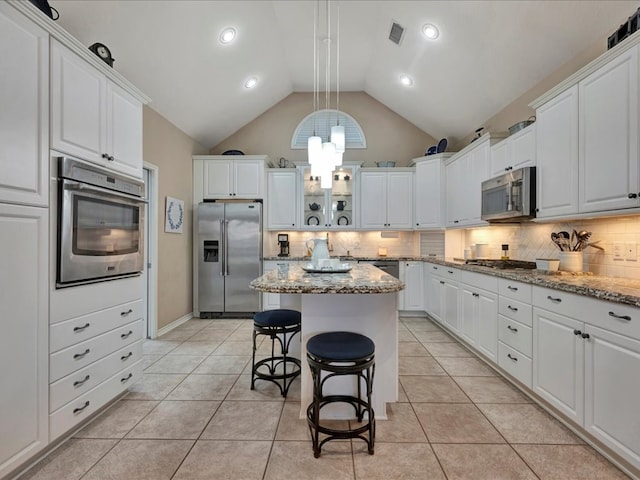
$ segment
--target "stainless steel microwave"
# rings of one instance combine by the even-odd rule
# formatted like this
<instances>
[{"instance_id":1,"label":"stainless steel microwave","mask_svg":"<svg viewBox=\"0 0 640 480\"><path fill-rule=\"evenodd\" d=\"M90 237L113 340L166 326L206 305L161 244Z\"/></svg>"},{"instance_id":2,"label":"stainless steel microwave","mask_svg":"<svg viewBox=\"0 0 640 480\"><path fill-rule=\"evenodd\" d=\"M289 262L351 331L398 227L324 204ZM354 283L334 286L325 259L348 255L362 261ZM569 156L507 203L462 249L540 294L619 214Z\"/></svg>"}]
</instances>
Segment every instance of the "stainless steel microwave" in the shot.
<instances>
[{"instance_id":1,"label":"stainless steel microwave","mask_svg":"<svg viewBox=\"0 0 640 480\"><path fill-rule=\"evenodd\" d=\"M486 221L499 223L522 222L535 218L536 204L536 167L526 167L509 171L502 175L482 182L481 193L481 218Z\"/></svg>"},{"instance_id":2,"label":"stainless steel microwave","mask_svg":"<svg viewBox=\"0 0 640 480\"><path fill-rule=\"evenodd\" d=\"M140 274L144 266L144 220L146 204L144 197L144 183L71 158L58 157L58 225L57 288L96 282Z\"/></svg>"}]
</instances>

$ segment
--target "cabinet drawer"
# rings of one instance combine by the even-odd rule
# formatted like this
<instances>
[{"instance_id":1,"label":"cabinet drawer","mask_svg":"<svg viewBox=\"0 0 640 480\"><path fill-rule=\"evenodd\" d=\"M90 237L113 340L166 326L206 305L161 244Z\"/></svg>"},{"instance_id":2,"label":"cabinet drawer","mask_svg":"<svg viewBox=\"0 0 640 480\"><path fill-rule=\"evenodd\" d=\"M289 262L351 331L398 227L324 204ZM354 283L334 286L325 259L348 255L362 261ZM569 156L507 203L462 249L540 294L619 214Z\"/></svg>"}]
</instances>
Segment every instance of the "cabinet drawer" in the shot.
<instances>
[{"instance_id":1,"label":"cabinet drawer","mask_svg":"<svg viewBox=\"0 0 640 480\"><path fill-rule=\"evenodd\" d=\"M431 268L432 273L440 277L456 281L459 281L461 276L461 270L455 268L439 265L431 265L437 268Z\"/></svg>"},{"instance_id":2,"label":"cabinet drawer","mask_svg":"<svg viewBox=\"0 0 640 480\"><path fill-rule=\"evenodd\" d=\"M85 420L107 403L127 388L132 385L142 377L142 361L122 370L88 392L60 408L49 416L50 440L51 441L63 434L79 423Z\"/></svg>"},{"instance_id":3,"label":"cabinet drawer","mask_svg":"<svg viewBox=\"0 0 640 480\"><path fill-rule=\"evenodd\" d=\"M66 321L55 324L50 326L50 353L58 352L57 351L83 341L140 318L142 314L143 303L141 299L104 310L79 317Z\"/></svg>"},{"instance_id":4,"label":"cabinet drawer","mask_svg":"<svg viewBox=\"0 0 640 480\"><path fill-rule=\"evenodd\" d=\"M498 291L498 277L463 270L460 276L462 282L468 285L495 293L499 292Z\"/></svg>"},{"instance_id":5,"label":"cabinet drawer","mask_svg":"<svg viewBox=\"0 0 640 480\"><path fill-rule=\"evenodd\" d=\"M532 328L521 323L500 315L498 316L498 339L505 344L515 349L525 355L531 358L532 352Z\"/></svg>"},{"instance_id":6,"label":"cabinet drawer","mask_svg":"<svg viewBox=\"0 0 640 480\"><path fill-rule=\"evenodd\" d=\"M500 296L499 301L499 313L504 316L513 319L530 327L532 326L532 305L506 297Z\"/></svg>"},{"instance_id":7,"label":"cabinet drawer","mask_svg":"<svg viewBox=\"0 0 640 480\"><path fill-rule=\"evenodd\" d=\"M500 341L498 343L498 364L500 367L529 388L531 388L532 382L532 364L531 359Z\"/></svg>"},{"instance_id":8,"label":"cabinet drawer","mask_svg":"<svg viewBox=\"0 0 640 480\"><path fill-rule=\"evenodd\" d=\"M87 392L95 387L121 369L134 364L142 359L142 341L140 340L119 350L61 379L50 385L50 394L49 401L50 411L53 412L75 398Z\"/></svg>"},{"instance_id":9,"label":"cabinet drawer","mask_svg":"<svg viewBox=\"0 0 640 480\"><path fill-rule=\"evenodd\" d=\"M50 382L53 382L113 352L142 338L143 322L141 319L100 335L81 343L55 353L50 356Z\"/></svg>"},{"instance_id":10,"label":"cabinet drawer","mask_svg":"<svg viewBox=\"0 0 640 480\"><path fill-rule=\"evenodd\" d=\"M533 290L533 299L535 306L560 314L574 318L597 327L603 328L619 334L640 340L640 309L629 305L601 300L594 298L536 286Z\"/></svg>"},{"instance_id":11,"label":"cabinet drawer","mask_svg":"<svg viewBox=\"0 0 640 480\"><path fill-rule=\"evenodd\" d=\"M500 295L526 303L531 303L532 295L532 285L501 278L499 281L499 293Z\"/></svg>"}]
</instances>

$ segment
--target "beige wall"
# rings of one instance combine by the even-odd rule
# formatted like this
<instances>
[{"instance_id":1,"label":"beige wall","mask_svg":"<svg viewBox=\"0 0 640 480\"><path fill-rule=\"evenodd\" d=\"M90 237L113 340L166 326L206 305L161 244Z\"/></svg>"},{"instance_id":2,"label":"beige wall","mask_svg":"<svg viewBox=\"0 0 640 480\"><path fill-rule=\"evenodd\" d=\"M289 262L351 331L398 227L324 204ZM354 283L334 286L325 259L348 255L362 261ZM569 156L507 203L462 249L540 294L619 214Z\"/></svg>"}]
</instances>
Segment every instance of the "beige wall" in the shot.
<instances>
[{"instance_id":1,"label":"beige wall","mask_svg":"<svg viewBox=\"0 0 640 480\"><path fill-rule=\"evenodd\" d=\"M362 162L368 166L375 166L376 161L396 161L398 166L406 166L411 159L424 155L426 148L437 143L435 139L363 92L342 92L340 96L340 110L349 114L359 123L365 134L367 145L366 149L348 149L344 156L344 160ZM306 150L294 150L290 148L292 136L299 122L312 112L313 100L312 93L293 93L219 144L211 149L210 154L220 154L227 150L238 149L247 154L267 154L274 163L283 157L297 164L301 164L307 161Z\"/></svg>"},{"instance_id":2,"label":"beige wall","mask_svg":"<svg viewBox=\"0 0 640 480\"><path fill-rule=\"evenodd\" d=\"M491 132L507 132L509 127L534 115L536 111L527 105L576 72L606 51L606 39L602 39L584 49L579 55L568 62L526 92L495 115L483 123L484 133ZM467 146L475 135L474 132L470 132L465 138L448 150L453 151L458 151Z\"/></svg>"},{"instance_id":3,"label":"beige wall","mask_svg":"<svg viewBox=\"0 0 640 480\"><path fill-rule=\"evenodd\" d=\"M192 312L192 158L192 154L206 154L207 150L149 107L145 107L143 114L143 155L144 161L159 167L158 204L158 251L157 330L176 320ZM164 221L165 201L166 195L185 201L185 214L182 234L164 233Z\"/></svg>"}]
</instances>

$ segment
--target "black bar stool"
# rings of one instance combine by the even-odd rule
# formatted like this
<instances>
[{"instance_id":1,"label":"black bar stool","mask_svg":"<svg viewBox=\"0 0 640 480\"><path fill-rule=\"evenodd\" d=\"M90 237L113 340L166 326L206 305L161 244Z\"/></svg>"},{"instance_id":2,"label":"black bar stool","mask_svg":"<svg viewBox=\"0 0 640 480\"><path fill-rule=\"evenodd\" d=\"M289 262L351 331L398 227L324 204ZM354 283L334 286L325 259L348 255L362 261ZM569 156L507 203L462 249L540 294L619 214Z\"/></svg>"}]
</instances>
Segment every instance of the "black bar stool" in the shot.
<instances>
[{"instance_id":1,"label":"black bar stool","mask_svg":"<svg viewBox=\"0 0 640 480\"><path fill-rule=\"evenodd\" d=\"M295 310L283 309L277 309L256 313L254 317L251 391L254 390L256 380L260 379L269 381L278 385L282 396L286 397L292 382L301 372L301 363L299 359L288 355L289 347L294 336L301 331L301 313ZM256 362L256 340L259 335L265 335L271 337L271 356ZM275 346L276 339L280 345L280 351L276 355Z\"/></svg>"},{"instance_id":2,"label":"black bar stool","mask_svg":"<svg viewBox=\"0 0 640 480\"><path fill-rule=\"evenodd\" d=\"M328 332L312 336L307 343L307 358L311 372L313 384L313 400L307 409L307 419L311 434L315 459L320 456L322 445L331 440L338 439L360 438L368 444L368 454L374 454L375 426L375 417L371 401L375 364L374 360L375 344L371 339L361 334L350 332ZM367 417L365 425L344 430L333 429L320 424L320 411L324 406L336 402L348 403L353 406L358 422L362 422L365 412ZM357 396L347 395L323 395L323 385L329 378L346 375L357 375ZM362 382L365 387L365 399L362 395ZM320 433L327 435L321 442L319 437ZM329 372L322 379L322 371Z\"/></svg>"}]
</instances>

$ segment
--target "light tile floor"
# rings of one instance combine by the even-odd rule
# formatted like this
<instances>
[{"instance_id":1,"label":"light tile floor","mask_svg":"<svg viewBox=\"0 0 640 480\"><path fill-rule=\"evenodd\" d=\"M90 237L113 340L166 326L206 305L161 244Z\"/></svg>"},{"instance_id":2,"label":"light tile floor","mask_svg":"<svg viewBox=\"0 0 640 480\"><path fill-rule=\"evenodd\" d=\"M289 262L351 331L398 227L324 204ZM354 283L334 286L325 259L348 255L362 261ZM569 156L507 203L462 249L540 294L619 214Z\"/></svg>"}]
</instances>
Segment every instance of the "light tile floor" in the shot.
<instances>
[{"instance_id":1,"label":"light tile floor","mask_svg":"<svg viewBox=\"0 0 640 480\"><path fill-rule=\"evenodd\" d=\"M109 479L190 480L304 480L485 479L602 480L627 478L624 474L503 379L429 319L403 318L399 326L400 377L399 402L388 406L389 421L378 421L374 456L368 455L364 441L334 441L324 445L321 458L314 459L306 421L298 419L300 407L299 383L293 385L285 402L274 384L258 381L256 390L250 390L252 320L190 320L159 339L144 342L145 377L132 387L125 397L23 476L21 480L105 480ZM268 344L263 341L258 351L268 354Z\"/></svg>"}]
</instances>

